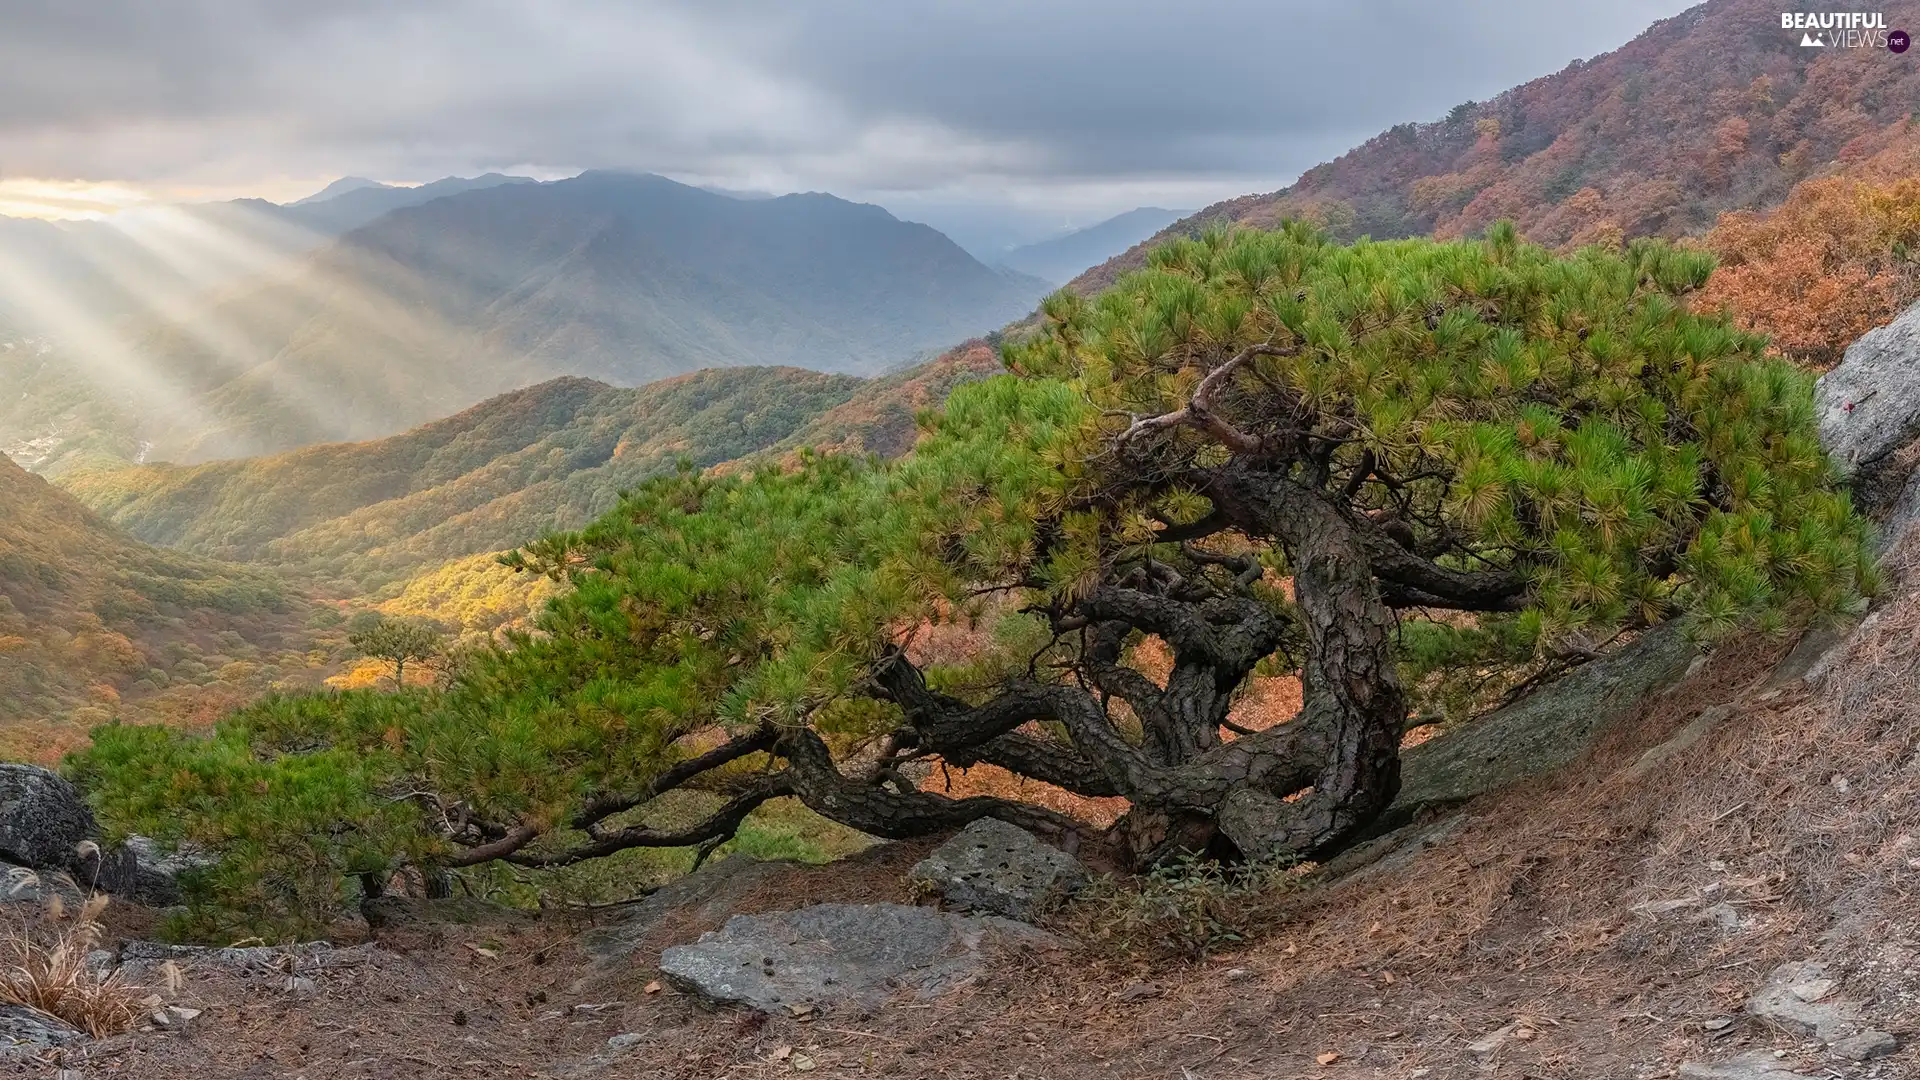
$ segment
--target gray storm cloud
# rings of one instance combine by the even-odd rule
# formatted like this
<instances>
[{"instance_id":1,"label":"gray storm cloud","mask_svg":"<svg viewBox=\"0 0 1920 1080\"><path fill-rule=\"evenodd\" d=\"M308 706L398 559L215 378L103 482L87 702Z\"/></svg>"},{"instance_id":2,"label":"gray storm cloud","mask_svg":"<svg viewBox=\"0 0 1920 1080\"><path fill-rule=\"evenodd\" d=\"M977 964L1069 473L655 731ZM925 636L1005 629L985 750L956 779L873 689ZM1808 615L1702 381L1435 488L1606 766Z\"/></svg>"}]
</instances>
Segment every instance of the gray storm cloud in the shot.
<instances>
[{"instance_id":1,"label":"gray storm cloud","mask_svg":"<svg viewBox=\"0 0 1920 1080\"><path fill-rule=\"evenodd\" d=\"M318 3L14 0L0 14L0 172L7 176L235 187L266 177L361 173L401 180L513 167L561 173L587 167L637 168L743 187L807 188L1020 202L1056 190L1199 194L1279 186L1300 170L1398 120L1419 119L1616 46L1683 5L1672 0L1375 0L1371 2L1211 0L1181 3L852 0L711 0L633 4L567 0L398 0Z\"/></svg>"}]
</instances>

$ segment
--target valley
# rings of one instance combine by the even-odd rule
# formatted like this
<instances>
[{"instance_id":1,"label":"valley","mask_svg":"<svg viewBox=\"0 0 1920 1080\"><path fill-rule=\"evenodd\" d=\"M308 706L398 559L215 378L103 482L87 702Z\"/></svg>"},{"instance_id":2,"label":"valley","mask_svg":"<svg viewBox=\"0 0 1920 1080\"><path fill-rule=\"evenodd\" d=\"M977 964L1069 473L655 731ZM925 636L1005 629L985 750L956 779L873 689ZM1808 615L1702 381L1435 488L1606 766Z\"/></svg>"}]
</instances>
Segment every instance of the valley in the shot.
<instances>
[{"instance_id":1,"label":"valley","mask_svg":"<svg viewBox=\"0 0 1920 1080\"><path fill-rule=\"evenodd\" d=\"M406 4L105 26L78 9L41 27L52 59L115 58L29 102L39 128L0 114L0 205L47 209L0 225L0 1064L71 1079L285 1077L601 1080L827 1075L945 1080L1897 1080L1920 1075L1920 649L1920 55L1790 34L1761 0L1411 8L1353 57L1319 47L1381 29L1343 4L1112 10L1068 21L1054 8L629 9L506 2L460 23ZM86 101L144 84L125 128Z\"/></svg>"}]
</instances>

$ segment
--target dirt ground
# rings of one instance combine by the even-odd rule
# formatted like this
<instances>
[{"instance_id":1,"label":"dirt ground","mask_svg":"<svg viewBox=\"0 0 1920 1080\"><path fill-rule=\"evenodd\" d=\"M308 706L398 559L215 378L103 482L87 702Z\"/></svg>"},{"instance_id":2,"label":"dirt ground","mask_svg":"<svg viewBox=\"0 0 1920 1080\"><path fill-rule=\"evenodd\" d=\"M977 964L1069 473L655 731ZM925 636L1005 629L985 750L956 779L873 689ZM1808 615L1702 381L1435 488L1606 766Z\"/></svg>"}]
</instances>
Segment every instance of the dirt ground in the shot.
<instances>
[{"instance_id":1,"label":"dirt ground","mask_svg":"<svg viewBox=\"0 0 1920 1080\"><path fill-rule=\"evenodd\" d=\"M1789 643L1747 640L1721 647L1704 667L1565 773L1470 804L1464 828L1406 865L1259 900L1262 935L1235 953L1169 967L1090 949L1004 958L990 976L946 998L810 1020L706 1009L655 982L648 950L621 974L579 986L586 964L567 922L392 931L364 963L321 974L312 989L192 968L170 999L206 1011L179 1030L134 1032L67 1059L67 1077L215 1078L766 1078L794 1073L959 1080L1238 1080L1242 1078L1653 1078L1677 1076L1678 1066L1770 1047L1811 1077L1920 1077L1920 598L1885 603L1812 686L1767 681ZM1865 1065L1827 1060L1819 1046L1744 1016L1742 1002L1777 963L1823 959L1870 1021L1902 1039L1895 1056ZM768 910L827 900L905 900L902 873L927 846L894 845L765 885L743 910ZM1735 703L1733 716L1637 778L1621 772L1714 704ZM709 928L685 919L658 932L663 946Z\"/></svg>"}]
</instances>

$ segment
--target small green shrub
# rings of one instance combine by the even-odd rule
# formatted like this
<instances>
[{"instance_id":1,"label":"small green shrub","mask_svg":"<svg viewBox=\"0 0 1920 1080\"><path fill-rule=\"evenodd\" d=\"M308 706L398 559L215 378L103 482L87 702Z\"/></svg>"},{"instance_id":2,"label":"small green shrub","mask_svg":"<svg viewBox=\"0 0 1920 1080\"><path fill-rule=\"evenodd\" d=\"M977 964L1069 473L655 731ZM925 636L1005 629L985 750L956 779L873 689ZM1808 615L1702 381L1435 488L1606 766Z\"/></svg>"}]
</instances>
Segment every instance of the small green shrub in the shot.
<instances>
[{"instance_id":1,"label":"small green shrub","mask_svg":"<svg viewBox=\"0 0 1920 1080\"><path fill-rule=\"evenodd\" d=\"M1095 880L1076 899L1064 916L1078 937L1096 947L1133 957L1156 960L1198 960L1211 953L1246 943L1265 910L1300 879L1289 864L1266 862L1230 866L1195 856L1171 861L1134 880L1106 876Z\"/></svg>"}]
</instances>

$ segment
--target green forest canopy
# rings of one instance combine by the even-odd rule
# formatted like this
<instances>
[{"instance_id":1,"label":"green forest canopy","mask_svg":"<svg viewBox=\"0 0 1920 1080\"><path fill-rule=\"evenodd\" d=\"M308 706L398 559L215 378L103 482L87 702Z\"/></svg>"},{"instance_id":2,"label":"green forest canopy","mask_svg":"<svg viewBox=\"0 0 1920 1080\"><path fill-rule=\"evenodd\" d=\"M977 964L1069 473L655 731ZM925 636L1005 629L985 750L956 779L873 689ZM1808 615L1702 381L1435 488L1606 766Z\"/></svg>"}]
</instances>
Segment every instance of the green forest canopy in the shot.
<instances>
[{"instance_id":1,"label":"green forest canopy","mask_svg":"<svg viewBox=\"0 0 1920 1080\"><path fill-rule=\"evenodd\" d=\"M70 765L110 824L221 852L200 893L215 909L314 918L400 865L553 868L637 847L714 847L766 802L785 797L873 836L912 836L992 815L1138 866L1188 851L1285 860L1335 848L1394 798L1400 734L1410 715L1468 711L1483 700L1458 672L1507 671L1496 691L1580 648L1680 615L1702 634L1803 622L1851 608L1873 587L1862 522L1834 486L1814 434L1808 378L1762 356L1763 341L1681 303L1712 271L1710 258L1649 242L1558 257L1497 227L1483 240L1339 244L1295 224L1173 243L1100 297L1054 296L1041 329L1005 351L1011 374L958 388L911 455L892 464L832 457L730 477L686 471L646 483L588 529L532 543L509 561L568 582L528 635L472 661L448 690L279 697L234 715L206 739L155 728L108 728ZM985 760L1086 796L1125 796L1133 809L1109 834L1024 802L921 792L901 770L934 755L959 767ZM1223 734L1234 695L1256 671L1299 674L1306 702L1292 723ZM975 620L993 643L958 665L915 665L904 650L916 627L935 619ZM1158 682L1134 664L1132 646L1151 634L1168 643L1173 670ZM713 793L712 812L691 822L658 812L689 788Z\"/></svg>"}]
</instances>

